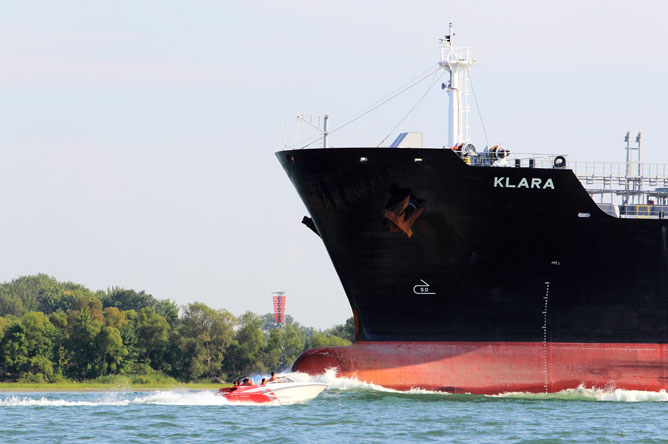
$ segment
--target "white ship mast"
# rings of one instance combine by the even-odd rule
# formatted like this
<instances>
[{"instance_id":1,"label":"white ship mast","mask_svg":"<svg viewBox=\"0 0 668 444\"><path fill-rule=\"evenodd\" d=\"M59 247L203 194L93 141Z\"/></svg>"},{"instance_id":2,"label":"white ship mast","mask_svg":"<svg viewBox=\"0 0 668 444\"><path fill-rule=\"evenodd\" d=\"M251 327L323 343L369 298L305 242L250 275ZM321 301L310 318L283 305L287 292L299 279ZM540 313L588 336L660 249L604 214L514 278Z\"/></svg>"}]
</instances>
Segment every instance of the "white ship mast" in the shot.
<instances>
[{"instance_id":1,"label":"white ship mast","mask_svg":"<svg viewBox=\"0 0 668 444\"><path fill-rule=\"evenodd\" d=\"M464 143L470 143L469 124L469 120L470 108L468 102L469 91L468 90L468 68L476 62L476 59L470 57L470 48L455 47L451 44L454 36L452 22L449 25L449 34L439 41L444 45L441 48L441 58L439 65L450 73L450 79L447 85L443 84L445 89L447 87L449 98L449 120L448 145L451 147Z\"/></svg>"}]
</instances>

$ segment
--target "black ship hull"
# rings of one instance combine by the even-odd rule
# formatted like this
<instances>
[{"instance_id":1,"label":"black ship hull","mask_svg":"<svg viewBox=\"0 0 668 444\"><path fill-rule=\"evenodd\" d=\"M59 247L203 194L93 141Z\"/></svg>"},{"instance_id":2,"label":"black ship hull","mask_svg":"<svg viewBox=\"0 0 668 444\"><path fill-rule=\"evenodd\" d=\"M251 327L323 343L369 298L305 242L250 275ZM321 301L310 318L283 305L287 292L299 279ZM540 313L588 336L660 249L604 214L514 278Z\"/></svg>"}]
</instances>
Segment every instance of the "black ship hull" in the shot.
<instances>
[{"instance_id":1,"label":"black ship hull","mask_svg":"<svg viewBox=\"0 0 668 444\"><path fill-rule=\"evenodd\" d=\"M665 343L668 301L668 221L613 218L599 209L570 170L484 167L469 167L450 150L406 149L333 149L278 152L279 158L305 204L337 270L358 322L357 340L480 341L638 342ZM383 214L409 195L413 206L424 209L411 226L413 235L391 230L392 223ZM524 178L529 187L517 187Z\"/></svg>"}]
</instances>

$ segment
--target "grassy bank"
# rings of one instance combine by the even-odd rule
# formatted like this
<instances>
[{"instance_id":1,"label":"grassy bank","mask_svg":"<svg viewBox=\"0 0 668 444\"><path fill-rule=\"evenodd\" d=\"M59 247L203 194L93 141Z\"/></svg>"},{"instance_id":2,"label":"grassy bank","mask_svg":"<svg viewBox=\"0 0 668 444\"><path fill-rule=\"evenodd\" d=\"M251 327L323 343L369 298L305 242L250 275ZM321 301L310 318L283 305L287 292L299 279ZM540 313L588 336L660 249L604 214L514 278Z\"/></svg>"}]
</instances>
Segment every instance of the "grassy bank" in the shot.
<instances>
[{"instance_id":1,"label":"grassy bank","mask_svg":"<svg viewBox=\"0 0 668 444\"><path fill-rule=\"evenodd\" d=\"M231 384L225 384L209 382L198 382L184 383L168 377L147 377L142 375L134 376L126 376L114 375L114 376L99 378L94 380L78 382L72 381L46 382L0 382L0 392L7 391L134 391L157 390L183 389L190 390L214 390L224 386L228 386Z\"/></svg>"}]
</instances>

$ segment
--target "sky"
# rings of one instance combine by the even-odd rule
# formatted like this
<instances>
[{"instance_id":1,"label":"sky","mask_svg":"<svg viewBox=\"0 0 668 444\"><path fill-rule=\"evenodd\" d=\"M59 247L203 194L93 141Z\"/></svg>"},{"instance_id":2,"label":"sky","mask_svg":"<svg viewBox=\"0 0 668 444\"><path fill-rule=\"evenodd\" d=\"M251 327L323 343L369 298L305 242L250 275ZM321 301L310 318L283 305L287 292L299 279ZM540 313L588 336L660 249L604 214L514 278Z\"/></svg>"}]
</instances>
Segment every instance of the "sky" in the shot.
<instances>
[{"instance_id":1,"label":"sky","mask_svg":"<svg viewBox=\"0 0 668 444\"><path fill-rule=\"evenodd\" d=\"M284 290L287 295L286 313L304 325L325 329L352 316L345 294L320 239L299 222L307 212L273 153L318 134L296 121L296 113L329 114L332 129L436 64L439 57L439 41L453 21L456 45L471 46L477 60L471 75L487 139L475 108L471 116L473 142L479 147L497 142L517 153L569 154L569 159L623 161L625 131L643 132L643 159L668 164L668 152L662 142L668 115L668 28L665 24L668 6L659 1L349 1L164 1L24 1L0 1L0 283L37 272L103 290L115 286L140 290L181 305L197 301L237 314L272 312L271 291ZM429 80L330 137L332 146L376 146L384 139L387 146L400 131L422 131L425 146L442 147L447 139L447 94ZM392 131L425 93L419 107Z\"/></svg>"}]
</instances>

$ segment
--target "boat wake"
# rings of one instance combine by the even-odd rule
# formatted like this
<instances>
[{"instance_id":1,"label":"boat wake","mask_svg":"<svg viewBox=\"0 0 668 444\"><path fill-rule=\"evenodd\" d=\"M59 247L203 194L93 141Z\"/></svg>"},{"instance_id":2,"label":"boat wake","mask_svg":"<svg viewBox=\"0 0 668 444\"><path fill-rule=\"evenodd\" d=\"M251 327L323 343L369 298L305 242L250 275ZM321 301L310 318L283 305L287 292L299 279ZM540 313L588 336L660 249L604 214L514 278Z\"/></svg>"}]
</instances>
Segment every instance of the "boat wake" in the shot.
<instances>
[{"instance_id":1,"label":"boat wake","mask_svg":"<svg viewBox=\"0 0 668 444\"><path fill-rule=\"evenodd\" d=\"M400 393L406 393L384 387L376 384L365 382L355 378L337 377L337 373L336 369L328 369L325 374L315 376L311 376L305 373L293 372L285 373L287 376L296 381L303 382L316 382L328 384L327 390L339 390L343 391L348 390L359 390L359 389L383 392Z\"/></svg>"},{"instance_id":2,"label":"boat wake","mask_svg":"<svg viewBox=\"0 0 668 444\"><path fill-rule=\"evenodd\" d=\"M53 393L57 398L42 394L38 397L27 395L12 395L4 398L0 397L0 407L30 406L51 407L92 406L116 406L149 405L192 406L259 405L251 402L230 402L213 391L201 391L169 390L143 393L133 392L112 392L101 394L95 394L94 399L91 393L79 394L63 397L63 392ZM272 405L272 403L265 403L264 405Z\"/></svg>"},{"instance_id":3,"label":"boat wake","mask_svg":"<svg viewBox=\"0 0 668 444\"><path fill-rule=\"evenodd\" d=\"M668 402L668 392L662 390L657 392L606 388L586 388L582 386L553 393L510 392L497 395L485 395L457 394L433 391L416 388L406 391L400 391L388 388L375 384L362 381L355 378L337 377L335 369L330 369L324 375L312 376L302 373L289 373L290 377L295 380L320 382L328 384L328 391L332 393L337 391L378 392L408 397L422 397L432 399L467 400L495 400L510 399L543 400L621 402Z\"/></svg>"},{"instance_id":4,"label":"boat wake","mask_svg":"<svg viewBox=\"0 0 668 444\"><path fill-rule=\"evenodd\" d=\"M520 392L507 393L493 396L493 397L511 399L515 398L522 399L555 400L599 401L616 402L668 402L668 392L662 390L657 392L604 388L586 388L581 386L577 388L569 389L554 393L541 393L537 394Z\"/></svg>"},{"instance_id":5,"label":"boat wake","mask_svg":"<svg viewBox=\"0 0 668 444\"><path fill-rule=\"evenodd\" d=\"M128 392L124 391L81 393L83 392L65 392L8 394L4 397L0 392L0 407L28 406L47 407L92 406L170 405L175 406L242 406L246 405L259 406L274 406L281 405L302 404L312 399L312 396L307 399L294 396L261 403L250 401L229 400L222 396L215 390L162 390L164 391L141 392ZM314 379L305 374L297 373L289 373L290 376L296 375L295 381L314 381ZM335 372L326 378L337 382ZM336 388L345 389L345 384L338 384ZM382 387L369 385L371 387L382 389ZM255 375L254 379L259 379L259 375Z\"/></svg>"},{"instance_id":6,"label":"boat wake","mask_svg":"<svg viewBox=\"0 0 668 444\"><path fill-rule=\"evenodd\" d=\"M494 401L518 399L525 400L548 401L627 402L668 402L668 393L664 390L657 392L604 388L586 388L582 386L553 393L540 393L512 392L496 395L457 394L432 391L417 388L406 391L399 391L353 378L337 377L335 369L331 369L322 375L314 376L297 372L285 372L291 379L301 382L318 382L327 384L327 388L321 397L327 399L351 396L378 399L389 396L426 401ZM279 404L275 402L261 403L229 401L214 391L204 390L167 390L150 392L62 393L62 392L0 396L0 407L34 406L41 407L106 406L156 405L179 406L240 406L249 405L274 406Z\"/></svg>"}]
</instances>

